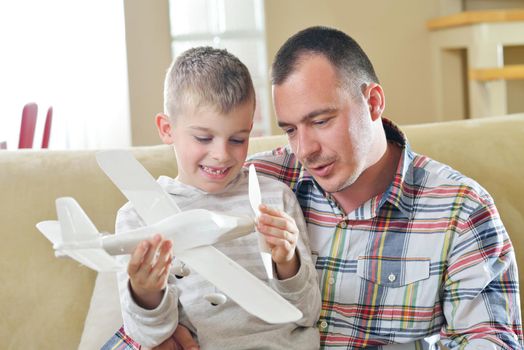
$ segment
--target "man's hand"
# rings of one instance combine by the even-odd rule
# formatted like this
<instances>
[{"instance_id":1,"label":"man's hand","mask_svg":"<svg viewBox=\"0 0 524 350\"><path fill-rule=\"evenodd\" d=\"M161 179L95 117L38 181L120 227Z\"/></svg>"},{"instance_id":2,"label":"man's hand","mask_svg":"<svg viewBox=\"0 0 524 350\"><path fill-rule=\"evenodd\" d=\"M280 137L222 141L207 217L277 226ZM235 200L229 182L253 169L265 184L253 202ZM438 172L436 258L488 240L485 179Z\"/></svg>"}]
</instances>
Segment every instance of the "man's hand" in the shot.
<instances>
[{"instance_id":1,"label":"man's hand","mask_svg":"<svg viewBox=\"0 0 524 350\"><path fill-rule=\"evenodd\" d=\"M163 238L159 233L149 240L144 240L139 244L131 256L128 266L128 273L130 280L131 291L134 299L137 304L147 309L155 309L160 303L163 296L163 290L166 286L172 259L172 242Z\"/></svg>"},{"instance_id":2,"label":"man's hand","mask_svg":"<svg viewBox=\"0 0 524 350\"><path fill-rule=\"evenodd\" d=\"M299 261L295 252L299 233L294 219L284 212L274 209L262 204L259 208L260 212L257 222L257 230L265 236L266 241L271 249L273 262L275 262L277 273L280 279L284 279L292 277L298 272L299 266Z\"/></svg>"},{"instance_id":3,"label":"man's hand","mask_svg":"<svg viewBox=\"0 0 524 350\"><path fill-rule=\"evenodd\" d=\"M151 350L199 350L198 344L193 338L189 330L185 326L179 325L171 337L156 347Z\"/></svg>"}]
</instances>

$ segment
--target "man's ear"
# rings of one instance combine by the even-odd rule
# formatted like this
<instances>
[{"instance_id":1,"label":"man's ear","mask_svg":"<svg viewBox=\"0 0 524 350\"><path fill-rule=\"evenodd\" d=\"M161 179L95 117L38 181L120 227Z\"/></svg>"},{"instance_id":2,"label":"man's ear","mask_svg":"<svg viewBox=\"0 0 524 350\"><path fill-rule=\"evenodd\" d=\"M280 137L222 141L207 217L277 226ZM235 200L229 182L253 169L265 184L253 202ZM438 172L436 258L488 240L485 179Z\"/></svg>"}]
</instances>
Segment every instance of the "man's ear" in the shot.
<instances>
[{"instance_id":1,"label":"man's ear","mask_svg":"<svg viewBox=\"0 0 524 350\"><path fill-rule=\"evenodd\" d=\"M364 93L368 106L370 110L370 114L373 121L375 121L381 117L383 112L385 108L385 96L382 88L379 84L371 83L366 86Z\"/></svg>"},{"instance_id":2,"label":"man's ear","mask_svg":"<svg viewBox=\"0 0 524 350\"><path fill-rule=\"evenodd\" d=\"M164 144L169 144L169 145L173 144L174 141L173 128L172 124L168 116L164 114L160 113L156 115L155 120L156 125L160 138Z\"/></svg>"}]
</instances>

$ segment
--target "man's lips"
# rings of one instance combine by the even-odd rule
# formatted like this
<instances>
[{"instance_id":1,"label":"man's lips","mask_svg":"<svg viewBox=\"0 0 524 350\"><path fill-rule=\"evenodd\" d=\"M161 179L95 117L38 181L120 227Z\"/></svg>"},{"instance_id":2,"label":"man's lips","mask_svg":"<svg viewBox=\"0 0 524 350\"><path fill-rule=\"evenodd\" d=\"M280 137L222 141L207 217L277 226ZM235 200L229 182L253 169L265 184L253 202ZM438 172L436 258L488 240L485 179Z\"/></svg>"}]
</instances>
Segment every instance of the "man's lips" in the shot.
<instances>
[{"instance_id":1,"label":"man's lips","mask_svg":"<svg viewBox=\"0 0 524 350\"><path fill-rule=\"evenodd\" d=\"M334 166L334 161L331 162L326 164L312 166L308 166L306 167L308 170L313 176L324 177L328 176L331 172Z\"/></svg>"}]
</instances>

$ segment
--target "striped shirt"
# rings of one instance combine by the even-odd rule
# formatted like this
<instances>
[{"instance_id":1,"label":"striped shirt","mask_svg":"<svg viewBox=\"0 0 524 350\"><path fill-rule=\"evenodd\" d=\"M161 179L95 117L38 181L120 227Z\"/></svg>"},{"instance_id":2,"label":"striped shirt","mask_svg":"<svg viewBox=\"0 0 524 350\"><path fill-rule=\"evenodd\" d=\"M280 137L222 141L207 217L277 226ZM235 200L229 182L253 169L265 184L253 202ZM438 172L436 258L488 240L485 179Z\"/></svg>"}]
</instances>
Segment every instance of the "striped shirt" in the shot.
<instances>
[{"instance_id":1,"label":"striped shirt","mask_svg":"<svg viewBox=\"0 0 524 350\"><path fill-rule=\"evenodd\" d=\"M305 216L322 294L322 308L318 325L321 336L321 347L325 349L346 348L405 349L437 349L440 343L454 349L522 349L523 344L516 260L511 242L491 197L479 184L447 166L411 150L405 136L391 121L383 120L388 140L398 143L403 149L394 179L385 192L370 199L352 212L346 214L301 165L288 146L254 155L247 161L256 165L257 170L286 183L295 193Z\"/></svg>"}]
</instances>

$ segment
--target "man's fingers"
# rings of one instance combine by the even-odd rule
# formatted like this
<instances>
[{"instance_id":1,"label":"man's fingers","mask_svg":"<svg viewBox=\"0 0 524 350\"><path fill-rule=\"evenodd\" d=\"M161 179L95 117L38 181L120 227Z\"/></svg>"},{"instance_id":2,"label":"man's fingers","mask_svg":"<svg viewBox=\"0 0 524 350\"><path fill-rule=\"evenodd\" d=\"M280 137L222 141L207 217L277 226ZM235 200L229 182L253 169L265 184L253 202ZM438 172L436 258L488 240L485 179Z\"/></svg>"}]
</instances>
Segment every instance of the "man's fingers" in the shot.
<instances>
[{"instance_id":1,"label":"man's fingers","mask_svg":"<svg viewBox=\"0 0 524 350\"><path fill-rule=\"evenodd\" d=\"M189 350L197 350L200 348L199 347L197 343L193 338L190 332L185 326L179 325L178 325L175 331L172 336L176 342L178 346L178 349Z\"/></svg>"},{"instance_id":2,"label":"man's fingers","mask_svg":"<svg viewBox=\"0 0 524 350\"><path fill-rule=\"evenodd\" d=\"M175 340L171 338L169 338L157 346L152 348L151 350L177 350L182 349L177 345Z\"/></svg>"}]
</instances>

